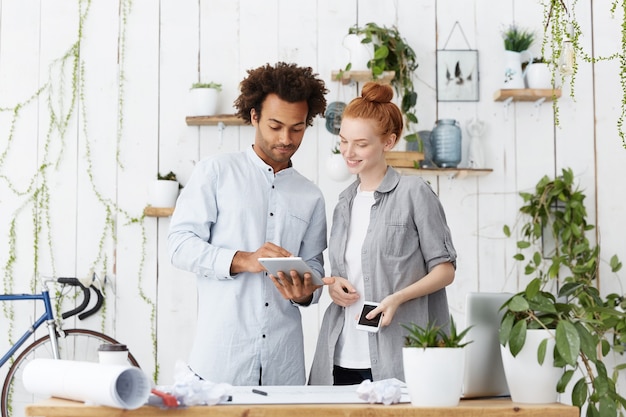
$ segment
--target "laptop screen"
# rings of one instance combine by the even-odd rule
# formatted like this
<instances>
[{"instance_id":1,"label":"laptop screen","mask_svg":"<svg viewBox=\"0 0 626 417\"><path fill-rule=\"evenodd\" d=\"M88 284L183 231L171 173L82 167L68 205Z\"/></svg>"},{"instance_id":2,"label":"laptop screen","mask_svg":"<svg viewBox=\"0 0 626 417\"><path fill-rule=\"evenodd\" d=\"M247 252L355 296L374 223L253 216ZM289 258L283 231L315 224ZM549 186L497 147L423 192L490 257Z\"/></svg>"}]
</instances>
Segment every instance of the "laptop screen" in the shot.
<instances>
[{"instance_id":1,"label":"laptop screen","mask_svg":"<svg viewBox=\"0 0 626 417\"><path fill-rule=\"evenodd\" d=\"M498 336L501 316L500 308L513 294L506 293L469 292L466 297L466 327L472 326L465 339L474 341L465 347L465 365L463 398L503 396L509 396L508 388L504 374L502 363Z\"/></svg>"}]
</instances>

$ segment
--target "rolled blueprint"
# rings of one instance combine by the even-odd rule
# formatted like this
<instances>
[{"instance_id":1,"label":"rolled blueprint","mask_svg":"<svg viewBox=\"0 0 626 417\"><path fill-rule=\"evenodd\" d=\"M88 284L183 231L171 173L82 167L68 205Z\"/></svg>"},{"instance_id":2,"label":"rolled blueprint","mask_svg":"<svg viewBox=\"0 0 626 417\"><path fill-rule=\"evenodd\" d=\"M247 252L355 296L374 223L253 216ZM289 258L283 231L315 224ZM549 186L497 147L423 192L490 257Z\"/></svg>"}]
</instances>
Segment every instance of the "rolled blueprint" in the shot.
<instances>
[{"instance_id":1,"label":"rolled blueprint","mask_svg":"<svg viewBox=\"0 0 626 417\"><path fill-rule=\"evenodd\" d=\"M23 382L26 390L34 394L42 396L49 396L126 409L137 409L146 403L149 397L151 388L151 381L141 369L127 365L112 365L88 362L36 358L27 364L23 372Z\"/></svg>"}]
</instances>

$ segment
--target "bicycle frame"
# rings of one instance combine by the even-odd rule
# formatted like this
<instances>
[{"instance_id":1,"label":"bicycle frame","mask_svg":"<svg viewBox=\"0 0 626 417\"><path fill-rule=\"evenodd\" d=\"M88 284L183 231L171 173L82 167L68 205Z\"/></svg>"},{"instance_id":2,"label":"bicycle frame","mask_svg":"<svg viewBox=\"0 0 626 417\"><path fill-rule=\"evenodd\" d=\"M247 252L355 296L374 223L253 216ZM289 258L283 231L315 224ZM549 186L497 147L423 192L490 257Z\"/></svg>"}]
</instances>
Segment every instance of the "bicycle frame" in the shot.
<instances>
[{"instance_id":1,"label":"bicycle frame","mask_svg":"<svg viewBox=\"0 0 626 417\"><path fill-rule=\"evenodd\" d=\"M45 308L45 311L15 343L9 349L5 355L0 360L0 367L4 365L26 341L42 324L47 323L54 357L58 359L60 358L57 341L56 326L52 305L50 299L49 290L45 281L43 283L44 287L40 294L0 294L0 301L42 300Z\"/></svg>"}]
</instances>

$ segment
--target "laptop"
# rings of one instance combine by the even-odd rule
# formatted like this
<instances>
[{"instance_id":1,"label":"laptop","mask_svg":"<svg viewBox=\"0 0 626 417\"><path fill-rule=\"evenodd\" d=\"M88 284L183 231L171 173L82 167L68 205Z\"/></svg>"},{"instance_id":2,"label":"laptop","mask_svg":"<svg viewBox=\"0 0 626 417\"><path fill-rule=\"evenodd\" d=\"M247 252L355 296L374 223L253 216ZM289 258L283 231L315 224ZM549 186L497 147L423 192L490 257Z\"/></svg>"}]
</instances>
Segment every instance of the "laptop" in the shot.
<instances>
[{"instance_id":1,"label":"laptop","mask_svg":"<svg viewBox=\"0 0 626 417\"><path fill-rule=\"evenodd\" d=\"M502 313L498 309L513 295L510 293L469 292L466 297L466 327L472 326L465 339L474 341L465 347L465 366L463 392L463 398L494 397L508 396L509 392L504 373L502 362L498 335Z\"/></svg>"}]
</instances>

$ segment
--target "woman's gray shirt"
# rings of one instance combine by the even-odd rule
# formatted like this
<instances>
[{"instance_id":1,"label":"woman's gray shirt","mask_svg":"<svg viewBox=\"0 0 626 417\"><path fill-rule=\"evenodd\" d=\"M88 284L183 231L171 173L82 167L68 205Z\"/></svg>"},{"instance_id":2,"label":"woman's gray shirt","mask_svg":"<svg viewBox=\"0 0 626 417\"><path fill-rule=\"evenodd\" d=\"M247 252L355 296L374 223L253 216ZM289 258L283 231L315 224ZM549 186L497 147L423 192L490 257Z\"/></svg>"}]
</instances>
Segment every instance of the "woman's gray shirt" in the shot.
<instances>
[{"instance_id":1,"label":"woman's gray shirt","mask_svg":"<svg viewBox=\"0 0 626 417\"><path fill-rule=\"evenodd\" d=\"M456 255L442 205L431 187L420 177L402 175L389 166L385 176L374 194L375 201L370 211L370 221L362 248L361 256L365 293L361 295L363 300L380 302L387 296L409 286L423 277L438 264L450 261L456 267ZM415 323L422 327L432 320L447 329L449 313L445 288L431 294L408 301L398 308L390 325L382 328L376 333L368 333L373 380L392 378L403 380L402 352L406 331L402 324ZM332 371L336 345L344 324L344 308L332 302L325 313L310 374L309 385L333 385ZM341 193L334 211L329 246L329 254L332 276L346 277L345 252L352 203L357 192L359 183L358 179Z\"/></svg>"}]
</instances>

